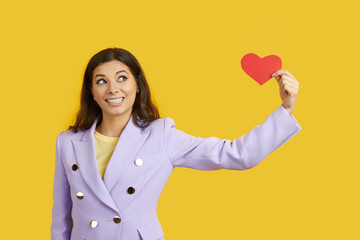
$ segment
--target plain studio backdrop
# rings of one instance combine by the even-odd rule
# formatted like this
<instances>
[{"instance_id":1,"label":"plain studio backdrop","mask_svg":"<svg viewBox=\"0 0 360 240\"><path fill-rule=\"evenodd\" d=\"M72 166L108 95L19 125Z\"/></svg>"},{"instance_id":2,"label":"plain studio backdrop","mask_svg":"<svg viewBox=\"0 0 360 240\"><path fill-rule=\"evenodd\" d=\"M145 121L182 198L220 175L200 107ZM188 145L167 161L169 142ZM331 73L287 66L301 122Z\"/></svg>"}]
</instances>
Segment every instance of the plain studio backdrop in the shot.
<instances>
[{"instance_id":1,"label":"plain studio backdrop","mask_svg":"<svg viewBox=\"0 0 360 240\"><path fill-rule=\"evenodd\" d=\"M261 86L245 74L240 65L241 57L252 51L262 57L273 54L281 57L284 69L288 70L299 80L300 88L294 115L303 130L270 155L255 168L244 171L221 170L208 172L189 169L175 169L159 201L158 214L167 240L192 239L282 239L359 239L359 112L359 26L358 1L311 1L291 2L283 0L223 1L46 1L4 1L0 4L1 40L1 150L1 222L3 239L50 239L50 232L56 135L73 123L79 104L83 72L91 56L104 48L113 47L125 48L135 55L143 67L162 117L170 116L175 120L176 128L195 136L208 137L214 136L232 140L246 133L259 124L281 104L277 82L273 79Z\"/></svg>"}]
</instances>

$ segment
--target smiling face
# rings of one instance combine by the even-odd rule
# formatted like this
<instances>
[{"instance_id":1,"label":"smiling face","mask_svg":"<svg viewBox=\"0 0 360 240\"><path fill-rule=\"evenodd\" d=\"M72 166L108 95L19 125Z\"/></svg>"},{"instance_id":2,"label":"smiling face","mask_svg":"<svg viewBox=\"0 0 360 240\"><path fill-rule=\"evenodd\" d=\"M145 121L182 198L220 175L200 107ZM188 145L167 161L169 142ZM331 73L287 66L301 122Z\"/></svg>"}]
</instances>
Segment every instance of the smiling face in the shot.
<instances>
[{"instance_id":1,"label":"smiling face","mask_svg":"<svg viewBox=\"0 0 360 240\"><path fill-rule=\"evenodd\" d=\"M103 118L109 118L121 116L121 117L130 118L132 111L132 107L135 101L136 95L138 88L135 78L127 66L118 60L114 60L100 64L93 71L92 87L91 91L96 101L102 110Z\"/></svg>"}]
</instances>

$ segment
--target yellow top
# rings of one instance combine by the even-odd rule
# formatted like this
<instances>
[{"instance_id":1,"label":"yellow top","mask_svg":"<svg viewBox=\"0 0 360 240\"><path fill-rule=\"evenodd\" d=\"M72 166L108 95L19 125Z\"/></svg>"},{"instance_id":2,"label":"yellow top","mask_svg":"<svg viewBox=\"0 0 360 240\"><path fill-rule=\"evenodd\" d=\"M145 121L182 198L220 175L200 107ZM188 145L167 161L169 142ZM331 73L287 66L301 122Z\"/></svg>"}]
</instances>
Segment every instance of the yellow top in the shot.
<instances>
[{"instance_id":1,"label":"yellow top","mask_svg":"<svg viewBox=\"0 0 360 240\"><path fill-rule=\"evenodd\" d=\"M102 179L103 179L105 172L107 166L114 150L118 141L119 137L112 137L106 136L101 134L95 130L94 134L95 140L96 153L98 170Z\"/></svg>"}]
</instances>

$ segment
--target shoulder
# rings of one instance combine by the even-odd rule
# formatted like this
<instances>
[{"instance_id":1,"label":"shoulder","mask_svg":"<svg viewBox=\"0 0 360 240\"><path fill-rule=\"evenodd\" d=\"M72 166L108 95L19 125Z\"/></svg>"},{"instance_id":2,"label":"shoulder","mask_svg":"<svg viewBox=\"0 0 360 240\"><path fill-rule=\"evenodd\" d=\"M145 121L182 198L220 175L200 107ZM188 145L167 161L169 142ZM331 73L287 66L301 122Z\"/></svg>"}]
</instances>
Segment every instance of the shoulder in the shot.
<instances>
[{"instance_id":1,"label":"shoulder","mask_svg":"<svg viewBox=\"0 0 360 240\"><path fill-rule=\"evenodd\" d=\"M79 130L79 131L75 133L71 130L66 130L59 132L57 136L57 140L56 140L58 145L61 146L67 143L71 142L71 140L80 140L84 134L85 132L86 131Z\"/></svg>"},{"instance_id":2,"label":"shoulder","mask_svg":"<svg viewBox=\"0 0 360 240\"><path fill-rule=\"evenodd\" d=\"M171 128L175 127L175 123L173 119L170 117L166 117L164 118L160 118L153 121L152 121L146 129L146 131L163 130L165 130L165 132L167 128Z\"/></svg>"}]
</instances>

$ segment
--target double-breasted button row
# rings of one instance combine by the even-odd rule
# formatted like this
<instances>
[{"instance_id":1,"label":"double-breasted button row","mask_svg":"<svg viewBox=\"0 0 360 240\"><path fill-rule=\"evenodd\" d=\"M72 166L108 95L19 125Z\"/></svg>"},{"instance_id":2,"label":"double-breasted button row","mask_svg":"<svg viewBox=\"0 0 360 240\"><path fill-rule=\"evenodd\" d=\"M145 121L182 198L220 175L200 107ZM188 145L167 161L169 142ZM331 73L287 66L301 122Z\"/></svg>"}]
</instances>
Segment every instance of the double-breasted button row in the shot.
<instances>
[{"instance_id":1,"label":"double-breasted button row","mask_svg":"<svg viewBox=\"0 0 360 240\"><path fill-rule=\"evenodd\" d=\"M133 187L129 187L127 190L128 194L134 194L135 192L135 188ZM83 199L84 198L84 194L82 192L78 192L76 195L78 199Z\"/></svg>"},{"instance_id":2,"label":"double-breasted button row","mask_svg":"<svg viewBox=\"0 0 360 240\"><path fill-rule=\"evenodd\" d=\"M84 194L82 192L78 192L77 194L77 198L79 199L83 199L84 198ZM77 171L79 167L78 166L77 164L73 164L72 166L72 170L75 171Z\"/></svg>"},{"instance_id":3,"label":"double-breasted button row","mask_svg":"<svg viewBox=\"0 0 360 240\"><path fill-rule=\"evenodd\" d=\"M137 158L134 162L135 165L139 167L143 165L143 160L139 158ZM98 225L98 221L94 219L90 221L90 224L91 228L96 228ZM113 222L117 224L118 224L121 222L121 218L118 216L114 216L113 218ZM135 192L135 188L133 187L129 187L127 190L128 193L130 194L134 194ZM84 194L82 192L78 192L77 194L77 198L79 199L83 199L84 198ZM75 171L76 171L80 168L79 167L77 164L73 164L72 166L72 170Z\"/></svg>"},{"instance_id":4,"label":"double-breasted button row","mask_svg":"<svg viewBox=\"0 0 360 240\"><path fill-rule=\"evenodd\" d=\"M134 162L135 165L139 167L143 165L143 160L139 158L137 158ZM130 194L134 194L135 192L135 188L131 187L130 186L127 190L128 193Z\"/></svg>"},{"instance_id":5,"label":"double-breasted button row","mask_svg":"<svg viewBox=\"0 0 360 240\"><path fill-rule=\"evenodd\" d=\"M99 225L98 224L97 220L94 220L94 219L90 221L90 224L91 228L95 228ZM118 216L114 216L113 221L115 222L113 223L119 224L121 222L121 218Z\"/></svg>"},{"instance_id":6,"label":"double-breasted button row","mask_svg":"<svg viewBox=\"0 0 360 240\"><path fill-rule=\"evenodd\" d=\"M127 190L128 193L130 194L134 194L135 192L135 188L131 187L130 186ZM84 198L84 194L82 192L78 192L77 194L77 198L79 199L83 199Z\"/></svg>"}]
</instances>

